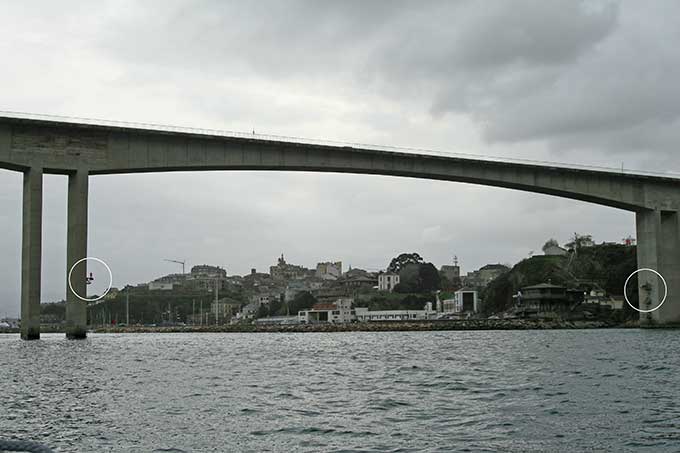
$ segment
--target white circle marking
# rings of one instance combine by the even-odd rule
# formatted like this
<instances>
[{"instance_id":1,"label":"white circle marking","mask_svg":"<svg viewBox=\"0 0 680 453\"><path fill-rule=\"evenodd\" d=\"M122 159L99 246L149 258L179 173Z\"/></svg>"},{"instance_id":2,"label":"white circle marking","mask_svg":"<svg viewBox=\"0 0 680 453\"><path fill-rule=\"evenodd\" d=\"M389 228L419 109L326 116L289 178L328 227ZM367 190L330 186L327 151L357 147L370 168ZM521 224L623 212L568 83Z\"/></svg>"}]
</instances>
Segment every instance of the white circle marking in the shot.
<instances>
[{"instance_id":1,"label":"white circle marking","mask_svg":"<svg viewBox=\"0 0 680 453\"><path fill-rule=\"evenodd\" d=\"M663 304L667 298L668 290L667 284L664 278L660 273L653 269L649 268L640 268L635 271L629 275L624 284L624 297L629 306L635 310L641 313L649 313L659 309ZM662 281L664 285L664 295L659 305L654 308L647 310L645 310L634 307L627 297L626 288L629 281L634 275L641 271L649 271L657 275Z\"/></svg>"},{"instance_id":2,"label":"white circle marking","mask_svg":"<svg viewBox=\"0 0 680 453\"><path fill-rule=\"evenodd\" d=\"M92 302L97 301L103 298L110 291L112 284L112 272L109 266L102 260L98 258L94 257L86 257L79 260L71 266L68 276L68 281L69 287L71 291L75 296L84 301L88 302ZM110 280L108 286L106 290L103 294L96 298L89 299L81 296L76 292L73 289L71 281L71 276L75 266L82 262L87 260L93 260L98 262L104 265L108 272Z\"/></svg>"}]
</instances>

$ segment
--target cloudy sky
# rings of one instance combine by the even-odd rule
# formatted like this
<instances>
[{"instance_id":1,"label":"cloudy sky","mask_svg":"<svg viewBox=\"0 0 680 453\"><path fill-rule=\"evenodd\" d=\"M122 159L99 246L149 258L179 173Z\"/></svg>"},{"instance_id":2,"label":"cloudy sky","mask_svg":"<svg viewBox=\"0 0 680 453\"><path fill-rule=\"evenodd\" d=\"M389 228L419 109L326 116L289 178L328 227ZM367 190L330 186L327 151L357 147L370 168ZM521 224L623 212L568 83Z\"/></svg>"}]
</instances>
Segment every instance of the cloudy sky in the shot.
<instances>
[{"instance_id":1,"label":"cloudy sky","mask_svg":"<svg viewBox=\"0 0 680 453\"><path fill-rule=\"evenodd\" d=\"M446 151L653 170L677 169L680 132L680 26L680 2L539 0L529 1L261 1L254 2L188 1L17 2L0 0L0 110L102 118L415 147ZM110 264L116 286L148 280L180 269L163 258L186 259L190 265L207 263L225 266L230 274L245 274L252 266L264 271L283 251L288 261L312 267L320 260L341 260L348 266L381 269L400 251L417 251L438 266L459 257L464 273L490 262L516 263L553 236L563 243L573 232L592 233L596 240L617 240L634 233L633 214L609 208L536 194L464 184L372 176L263 172L219 172L100 176L91 178L89 252ZM20 293L21 175L0 169L0 316L18 314ZM66 177L45 176L42 301L65 298Z\"/></svg>"}]
</instances>

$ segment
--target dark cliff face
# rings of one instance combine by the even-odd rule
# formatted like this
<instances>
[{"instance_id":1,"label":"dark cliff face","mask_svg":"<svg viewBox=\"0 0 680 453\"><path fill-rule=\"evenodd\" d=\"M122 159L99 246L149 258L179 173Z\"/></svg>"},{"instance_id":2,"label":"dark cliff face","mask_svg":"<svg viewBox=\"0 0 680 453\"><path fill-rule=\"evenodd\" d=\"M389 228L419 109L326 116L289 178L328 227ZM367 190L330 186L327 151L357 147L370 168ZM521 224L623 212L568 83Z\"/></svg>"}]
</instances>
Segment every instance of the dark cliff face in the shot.
<instances>
[{"instance_id":1,"label":"dark cliff face","mask_svg":"<svg viewBox=\"0 0 680 453\"><path fill-rule=\"evenodd\" d=\"M577 288L586 291L598 286L611 295L622 296L624 284L629 275L637 269L636 247L613 244L602 244L589 247L583 247L564 256L537 256L523 260L515 265L512 269L492 281L483 292L483 310L485 314L492 314L506 310L512 306L513 302L512 296L522 287L548 282L570 288ZM633 304L637 304L637 281L630 281L628 287L628 296ZM624 317L636 317L637 313L626 305L624 309Z\"/></svg>"}]
</instances>

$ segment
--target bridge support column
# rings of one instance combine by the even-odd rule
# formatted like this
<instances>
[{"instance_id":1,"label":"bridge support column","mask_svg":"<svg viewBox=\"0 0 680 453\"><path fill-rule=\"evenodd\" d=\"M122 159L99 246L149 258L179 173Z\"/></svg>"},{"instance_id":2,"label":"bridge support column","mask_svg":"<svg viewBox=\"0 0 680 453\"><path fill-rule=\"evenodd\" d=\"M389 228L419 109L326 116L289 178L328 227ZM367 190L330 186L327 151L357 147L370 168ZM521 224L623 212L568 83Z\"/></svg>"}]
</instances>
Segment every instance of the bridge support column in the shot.
<instances>
[{"instance_id":1,"label":"bridge support column","mask_svg":"<svg viewBox=\"0 0 680 453\"><path fill-rule=\"evenodd\" d=\"M74 264L87 256L88 212L88 172L81 169L69 175L68 185L67 242L67 293L66 316L66 336L70 339L86 339L87 315L87 303L77 297L76 293L82 297L87 297L86 281L87 273L87 262L83 261L76 265ZM70 286L69 288L68 275L71 271Z\"/></svg>"},{"instance_id":2,"label":"bridge support column","mask_svg":"<svg viewBox=\"0 0 680 453\"><path fill-rule=\"evenodd\" d=\"M32 167L23 173L23 225L22 229L21 306L21 338L25 340L40 339L40 307L41 285L41 256L42 222L43 170L38 167Z\"/></svg>"},{"instance_id":3,"label":"bridge support column","mask_svg":"<svg viewBox=\"0 0 680 453\"><path fill-rule=\"evenodd\" d=\"M640 313L640 326L680 326L680 214L675 211L649 210L636 213L637 245L637 256L638 268L650 268L659 272L666 281L668 293L665 303L659 309L649 313ZM663 284L658 277L649 272L639 272L638 277L638 286L641 309L650 309L658 305L663 297L664 291Z\"/></svg>"}]
</instances>

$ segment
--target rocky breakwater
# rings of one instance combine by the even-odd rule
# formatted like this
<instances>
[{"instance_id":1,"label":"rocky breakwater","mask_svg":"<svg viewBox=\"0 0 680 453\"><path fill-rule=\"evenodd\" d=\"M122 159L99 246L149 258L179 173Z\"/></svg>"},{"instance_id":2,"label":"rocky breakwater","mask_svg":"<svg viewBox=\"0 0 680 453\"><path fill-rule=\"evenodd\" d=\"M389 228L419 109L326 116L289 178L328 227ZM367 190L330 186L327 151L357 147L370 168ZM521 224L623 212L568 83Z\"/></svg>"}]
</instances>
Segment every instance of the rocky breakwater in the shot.
<instances>
[{"instance_id":1,"label":"rocky breakwater","mask_svg":"<svg viewBox=\"0 0 680 453\"><path fill-rule=\"evenodd\" d=\"M154 332L158 333L189 332L333 332L346 332L359 331L364 332L397 331L495 330L568 329L608 328L621 327L638 327L631 323L624 325L607 321L579 321L545 320L503 319L469 319L465 320L398 321L394 322L370 322L339 324L322 323L316 324L266 325L241 324L216 326L188 326L154 327L139 326L100 328L94 331L98 333L135 333Z\"/></svg>"}]
</instances>

